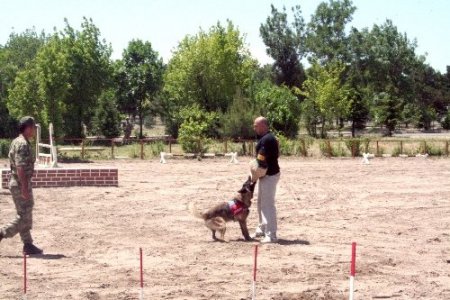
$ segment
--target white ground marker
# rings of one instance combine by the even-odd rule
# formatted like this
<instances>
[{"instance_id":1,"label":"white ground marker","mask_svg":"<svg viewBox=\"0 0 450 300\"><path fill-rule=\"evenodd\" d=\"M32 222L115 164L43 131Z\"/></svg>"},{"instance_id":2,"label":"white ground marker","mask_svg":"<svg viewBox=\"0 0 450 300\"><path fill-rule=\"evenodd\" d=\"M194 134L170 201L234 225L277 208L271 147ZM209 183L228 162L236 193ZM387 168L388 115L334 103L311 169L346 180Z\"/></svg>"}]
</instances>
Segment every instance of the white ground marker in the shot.
<instances>
[{"instance_id":1,"label":"white ground marker","mask_svg":"<svg viewBox=\"0 0 450 300\"><path fill-rule=\"evenodd\" d=\"M142 248L139 248L140 260L140 292L139 299L142 300L144 299L144 285L143 268L143 255Z\"/></svg>"},{"instance_id":2,"label":"white ground marker","mask_svg":"<svg viewBox=\"0 0 450 300\"><path fill-rule=\"evenodd\" d=\"M257 265L258 247L258 245L255 245L254 248L254 258L253 269L252 286L252 293L251 291L252 296L252 300L255 300L256 298L256 283Z\"/></svg>"},{"instance_id":3,"label":"white ground marker","mask_svg":"<svg viewBox=\"0 0 450 300\"><path fill-rule=\"evenodd\" d=\"M349 300L353 300L354 298L354 281L355 273L356 267L355 269L356 261L356 242L353 242L352 245L351 267L350 272L350 279L349 296Z\"/></svg>"},{"instance_id":4,"label":"white ground marker","mask_svg":"<svg viewBox=\"0 0 450 300\"><path fill-rule=\"evenodd\" d=\"M231 153L226 153L225 156L230 157L231 157L230 163L235 163L235 164L239 163L238 158L237 160L238 154L238 152L229 152Z\"/></svg>"},{"instance_id":5,"label":"white ground marker","mask_svg":"<svg viewBox=\"0 0 450 300\"><path fill-rule=\"evenodd\" d=\"M363 157L362 162L364 164L370 164L369 158L370 159L374 158L374 154L367 153L363 153Z\"/></svg>"},{"instance_id":6,"label":"white ground marker","mask_svg":"<svg viewBox=\"0 0 450 300\"><path fill-rule=\"evenodd\" d=\"M23 273L24 271L23 278L23 298L21 299L26 300L27 298L27 257L25 253L23 255Z\"/></svg>"},{"instance_id":7,"label":"white ground marker","mask_svg":"<svg viewBox=\"0 0 450 300\"><path fill-rule=\"evenodd\" d=\"M167 163L166 158L173 157L173 154L172 153L160 152L160 163L165 164Z\"/></svg>"}]
</instances>

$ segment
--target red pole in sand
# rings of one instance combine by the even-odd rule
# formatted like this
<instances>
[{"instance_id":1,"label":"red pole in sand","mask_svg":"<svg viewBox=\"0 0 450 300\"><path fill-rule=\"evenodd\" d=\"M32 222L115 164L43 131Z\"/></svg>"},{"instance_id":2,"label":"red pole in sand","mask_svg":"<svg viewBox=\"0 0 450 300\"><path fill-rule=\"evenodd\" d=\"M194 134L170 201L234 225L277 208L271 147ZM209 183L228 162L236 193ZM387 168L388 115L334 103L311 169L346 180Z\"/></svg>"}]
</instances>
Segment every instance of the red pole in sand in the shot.
<instances>
[{"instance_id":1,"label":"red pole in sand","mask_svg":"<svg viewBox=\"0 0 450 300\"><path fill-rule=\"evenodd\" d=\"M24 277L23 288L24 298L26 298L27 288L27 260L25 252L23 255L23 267Z\"/></svg>"},{"instance_id":2,"label":"red pole in sand","mask_svg":"<svg viewBox=\"0 0 450 300\"><path fill-rule=\"evenodd\" d=\"M253 273L252 290L252 300L255 300L256 298L256 283L257 265L258 247L258 245L255 245L254 248L254 258Z\"/></svg>"},{"instance_id":3,"label":"red pole in sand","mask_svg":"<svg viewBox=\"0 0 450 300\"><path fill-rule=\"evenodd\" d=\"M253 276L253 281L256 282L257 266L257 261L258 249L258 245L255 245L254 250L254 259Z\"/></svg>"},{"instance_id":4,"label":"red pole in sand","mask_svg":"<svg viewBox=\"0 0 450 300\"><path fill-rule=\"evenodd\" d=\"M140 300L143 300L143 289L144 285L143 268L143 255L142 248L139 248L140 258Z\"/></svg>"},{"instance_id":5,"label":"red pole in sand","mask_svg":"<svg viewBox=\"0 0 450 300\"><path fill-rule=\"evenodd\" d=\"M353 242L352 245L351 265L350 272L350 283L349 296L349 300L353 300L354 298L354 279L356 272L356 242Z\"/></svg>"}]
</instances>

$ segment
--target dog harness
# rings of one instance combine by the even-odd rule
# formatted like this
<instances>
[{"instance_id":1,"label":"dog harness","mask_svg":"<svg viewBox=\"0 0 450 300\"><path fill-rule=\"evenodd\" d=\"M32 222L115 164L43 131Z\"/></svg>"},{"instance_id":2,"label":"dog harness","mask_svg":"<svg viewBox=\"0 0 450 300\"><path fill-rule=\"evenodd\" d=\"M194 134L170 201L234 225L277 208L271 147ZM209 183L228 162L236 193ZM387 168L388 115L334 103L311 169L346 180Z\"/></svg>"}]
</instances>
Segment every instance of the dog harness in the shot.
<instances>
[{"instance_id":1,"label":"dog harness","mask_svg":"<svg viewBox=\"0 0 450 300\"><path fill-rule=\"evenodd\" d=\"M228 207L230 211L233 216L236 216L243 212L246 207L242 202L236 200L232 200L228 202Z\"/></svg>"}]
</instances>

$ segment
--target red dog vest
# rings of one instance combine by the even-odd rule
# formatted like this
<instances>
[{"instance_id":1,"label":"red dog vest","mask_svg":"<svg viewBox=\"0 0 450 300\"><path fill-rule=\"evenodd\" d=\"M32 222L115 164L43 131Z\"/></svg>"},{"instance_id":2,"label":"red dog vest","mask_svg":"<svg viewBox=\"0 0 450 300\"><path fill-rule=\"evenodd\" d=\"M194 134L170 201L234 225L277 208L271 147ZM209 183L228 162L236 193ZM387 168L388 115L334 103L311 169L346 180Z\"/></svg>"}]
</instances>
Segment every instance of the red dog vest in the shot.
<instances>
[{"instance_id":1,"label":"red dog vest","mask_svg":"<svg viewBox=\"0 0 450 300\"><path fill-rule=\"evenodd\" d=\"M234 200L232 200L228 202L228 206L233 216L235 216L243 212L246 207L245 206L242 202Z\"/></svg>"}]
</instances>

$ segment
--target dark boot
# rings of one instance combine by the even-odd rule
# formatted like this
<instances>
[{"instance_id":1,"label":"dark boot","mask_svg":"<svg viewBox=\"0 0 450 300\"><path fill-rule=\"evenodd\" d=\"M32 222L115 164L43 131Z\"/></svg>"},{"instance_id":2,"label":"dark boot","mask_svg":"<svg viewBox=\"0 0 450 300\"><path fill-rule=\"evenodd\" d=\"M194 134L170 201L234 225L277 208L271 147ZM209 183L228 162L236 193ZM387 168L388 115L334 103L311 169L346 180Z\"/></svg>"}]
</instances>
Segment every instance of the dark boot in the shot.
<instances>
[{"instance_id":1,"label":"dark boot","mask_svg":"<svg viewBox=\"0 0 450 300\"><path fill-rule=\"evenodd\" d=\"M38 248L34 245L30 243L25 243L23 247L23 253L26 255L39 255L43 253L43 250Z\"/></svg>"},{"instance_id":2,"label":"dark boot","mask_svg":"<svg viewBox=\"0 0 450 300\"><path fill-rule=\"evenodd\" d=\"M1 241L4 237L3 238L3 233L0 232L0 243Z\"/></svg>"}]
</instances>

